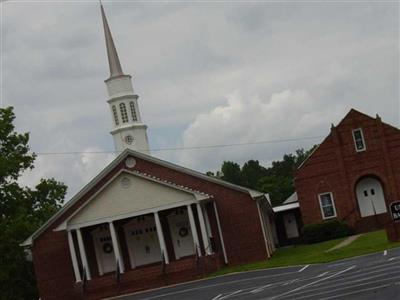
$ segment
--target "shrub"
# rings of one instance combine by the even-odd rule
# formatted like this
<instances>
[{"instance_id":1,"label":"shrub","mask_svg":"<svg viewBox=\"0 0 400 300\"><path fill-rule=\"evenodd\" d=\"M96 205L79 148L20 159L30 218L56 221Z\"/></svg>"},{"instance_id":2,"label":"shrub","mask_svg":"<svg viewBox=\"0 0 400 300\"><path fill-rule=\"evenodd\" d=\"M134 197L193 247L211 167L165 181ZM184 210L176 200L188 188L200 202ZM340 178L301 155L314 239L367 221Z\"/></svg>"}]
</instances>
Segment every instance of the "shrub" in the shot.
<instances>
[{"instance_id":1,"label":"shrub","mask_svg":"<svg viewBox=\"0 0 400 300\"><path fill-rule=\"evenodd\" d=\"M302 228L302 234L303 240L307 243L315 243L329 240L344 237L350 235L352 232L349 226L344 222L340 220L328 220L330 221L325 221L318 223L306 225Z\"/></svg>"}]
</instances>

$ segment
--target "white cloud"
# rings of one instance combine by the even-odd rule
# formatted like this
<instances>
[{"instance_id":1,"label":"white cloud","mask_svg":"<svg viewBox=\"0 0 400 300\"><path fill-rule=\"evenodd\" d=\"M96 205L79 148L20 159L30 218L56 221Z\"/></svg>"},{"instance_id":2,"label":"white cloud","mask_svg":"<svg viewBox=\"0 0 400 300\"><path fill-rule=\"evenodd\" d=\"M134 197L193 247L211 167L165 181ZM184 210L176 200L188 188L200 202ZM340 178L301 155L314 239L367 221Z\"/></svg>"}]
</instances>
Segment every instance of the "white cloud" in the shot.
<instances>
[{"instance_id":1,"label":"white cloud","mask_svg":"<svg viewBox=\"0 0 400 300\"><path fill-rule=\"evenodd\" d=\"M38 155L38 156L34 164L35 168L24 173L20 180L21 184L33 187L38 184L41 178L49 178L53 177L58 181L68 184L68 188L66 200L73 196L76 192L86 184L104 168L114 158L114 154L104 153L90 153L102 151L98 148L89 148L84 150L85 154L57 155Z\"/></svg>"},{"instance_id":2,"label":"white cloud","mask_svg":"<svg viewBox=\"0 0 400 300\"><path fill-rule=\"evenodd\" d=\"M287 90L274 94L268 99L262 99L256 95L250 95L244 96L237 92L227 96L225 105L217 107L208 113L198 115L185 131L183 137L183 147L193 147L207 145L221 145L234 143L238 144L250 142L271 141L317 136L326 134L331 120L337 120L346 113L345 108L339 105L334 109L322 104L305 90ZM184 152L181 159L182 164L205 171L219 165L224 160L242 161L256 158L265 163L278 158L286 151L294 150L298 147L309 146L317 142L322 138L317 139L287 143L277 143L204 149Z\"/></svg>"},{"instance_id":3,"label":"white cloud","mask_svg":"<svg viewBox=\"0 0 400 300\"><path fill-rule=\"evenodd\" d=\"M150 144L154 148L243 142L325 134L332 122L337 122L352 106L374 116L378 112L386 122L399 125L399 102L398 3L192 3L118 2L104 3L124 71L133 75L135 90L138 94L142 118L149 127ZM103 80L109 75L98 2L7 2L1 4L3 52L1 58L3 63L2 94L4 103L15 107L18 131L30 131L32 150L39 152L84 151L88 149L112 150L113 146L109 131L112 125ZM217 168L223 159L242 161L253 158L267 162L301 146L308 146L315 141L299 143L268 144L207 150L153 152L157 156L204 170ZM86 156L38 156L34 173L25 178L34 183L41 177L53 177L66 182L71 193L84 184L110 158L100 155Z\"/></svg>"}]
</instances>

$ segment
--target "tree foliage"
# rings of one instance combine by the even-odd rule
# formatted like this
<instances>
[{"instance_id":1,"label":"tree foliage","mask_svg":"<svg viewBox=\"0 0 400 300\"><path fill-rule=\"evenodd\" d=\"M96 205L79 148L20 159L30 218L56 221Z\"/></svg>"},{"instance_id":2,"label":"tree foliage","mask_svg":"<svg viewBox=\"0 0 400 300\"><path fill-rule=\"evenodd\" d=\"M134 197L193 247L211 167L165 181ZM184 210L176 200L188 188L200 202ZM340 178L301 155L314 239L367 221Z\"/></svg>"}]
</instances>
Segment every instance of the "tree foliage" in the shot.
<instances>
[{"instance_id":1,"label":"tree foliage","mask_svg":"<svg viewBox=\"0 0 400 300\"><path fill-rule=\"evenodd\" d=\"M243 180L242 179L241 169L239 164L229 161L224 161L222 166L221 169L222 176L221 178L226 181L236 184L241 185Z\"/></svg>"},{"instance_id":2,"label":"tree foliage","mask_svg":"<svg viewBox=\"0 0 400 300\"><path fill-rule=\"evenodd\" d=\"M272 162L271 167L267 168L263 166L256 160L250 160L244 163L242 167L237 163L230 161L224 161L221 167L221 171L216 173L220 176L216 176L226 181L270 194L272 205L279 205L291 195L294 191L294 176L295 171L310 154L316 146L309 150L300 149L296 150L294 154L285 154L281 160ZM207 172L208 175L213 176L215 175L211 172Z\"/></svg>"},{"instance_id":3,"label":"tree foliage","mask_svg":"<svg viewBox=\"0 0 400 300\"><path fill-rule=\"evenodd\" d=\"M27 258L27 251L19 245L59 209L64 199L67 187L63 184L53 179L41 179L34 189L22 185L18 181L23 172L34 167L35 154L30 153L28 132L22 134L15 132L13 107L0 108L0 287L0 299L38 299L32 264Z\"/></svg>"}]
</instances>

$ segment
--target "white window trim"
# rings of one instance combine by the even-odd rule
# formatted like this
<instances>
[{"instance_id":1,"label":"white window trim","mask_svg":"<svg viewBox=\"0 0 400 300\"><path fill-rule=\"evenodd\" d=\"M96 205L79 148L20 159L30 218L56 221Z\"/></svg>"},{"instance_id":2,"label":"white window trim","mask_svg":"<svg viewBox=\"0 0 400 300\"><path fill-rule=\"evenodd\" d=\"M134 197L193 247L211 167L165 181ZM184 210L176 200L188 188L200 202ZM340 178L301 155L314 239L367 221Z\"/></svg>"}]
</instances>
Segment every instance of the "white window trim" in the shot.
<instances>
[{"instance_id":1,"label":"white window trim","mask_svg":"<svg viewBox=\"0 0 400 300\"><path fill-rule=\"evenodd\" d=\"M318 194L319 203L321 212L322 219L329 219L336 218L337 216L335 204L332 192L326 192ZM322 205L321 198L322 195L327 195L325 194L330 194L331 199L333 207L334 215L327 217L325 217Z\"/></svg>"},{"instance_id":2,"label":"white window trim","mask_svg":"<svg viewBox=\"0 0 400 300\"><path fill-rule=\"evenodd\" d=\"M138 121L137 114L136 106L134 101L130 101L129 104L130 111L132 119L132 121L136 122Z\"/></svg>"},{"instance_id":3,"label":"white window trim","mask_svg":"<svg viewBox=\"0 0 400 300\"><path fill-rule=\"evenodd\" d=\"M355 128L357 129L353 129L352 132L353 139L354 145L356 152L361 152L366 151L366 146L365 139L364 137L362 128ZM363 142L363 146L365 146L361 149L357 149L356 140L354 133L357 131L360 131L362 140Z\"/></svg>"},{"instance_id":4,"label":"white window trim","mask_svg":"<svg viewBox=\"0 0 400 300\"><path fill-rule=\"evenodd\" d=\"M112 118L113 116L115 126L119 126L120 124L119 119L118 110L115 104L113 104L111 109L112 111Z\"/></svg>"},{"instance_id":5,"label":"white window trim","mask_svg":"<svg viewBox=\"0 0 400 300\"><path fill-rule=\"evenodd\" d=\"M123 102L122 102L118 104L119 108L119 109L121 117L122 124L129 123L129 117L127 107L125 103ZM127 118L124 118L125 117Z\"/></svg>"}]
</instances>

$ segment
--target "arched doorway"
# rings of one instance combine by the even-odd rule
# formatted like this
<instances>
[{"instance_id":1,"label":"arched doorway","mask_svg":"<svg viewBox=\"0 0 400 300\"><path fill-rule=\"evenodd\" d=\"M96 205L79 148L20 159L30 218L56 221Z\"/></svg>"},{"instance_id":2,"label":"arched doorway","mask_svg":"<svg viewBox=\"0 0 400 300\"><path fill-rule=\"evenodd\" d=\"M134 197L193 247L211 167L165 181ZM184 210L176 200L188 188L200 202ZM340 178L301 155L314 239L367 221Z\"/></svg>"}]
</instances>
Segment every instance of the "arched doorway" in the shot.
<instances>
[{"instance_id":1,"label":"arched doorway","mask_svg":"<svg viewBox=\"0 0 400 300\"><path fill-rule=\"evenodd\" d=\"M362 179L357 183L356 190L357 198L360 211L361 217L371 216L372 215L381 214L387 212L386 204L382 186L379 180L375 178L371 177L367 177Z\"/></svg>"}]
</instances>

